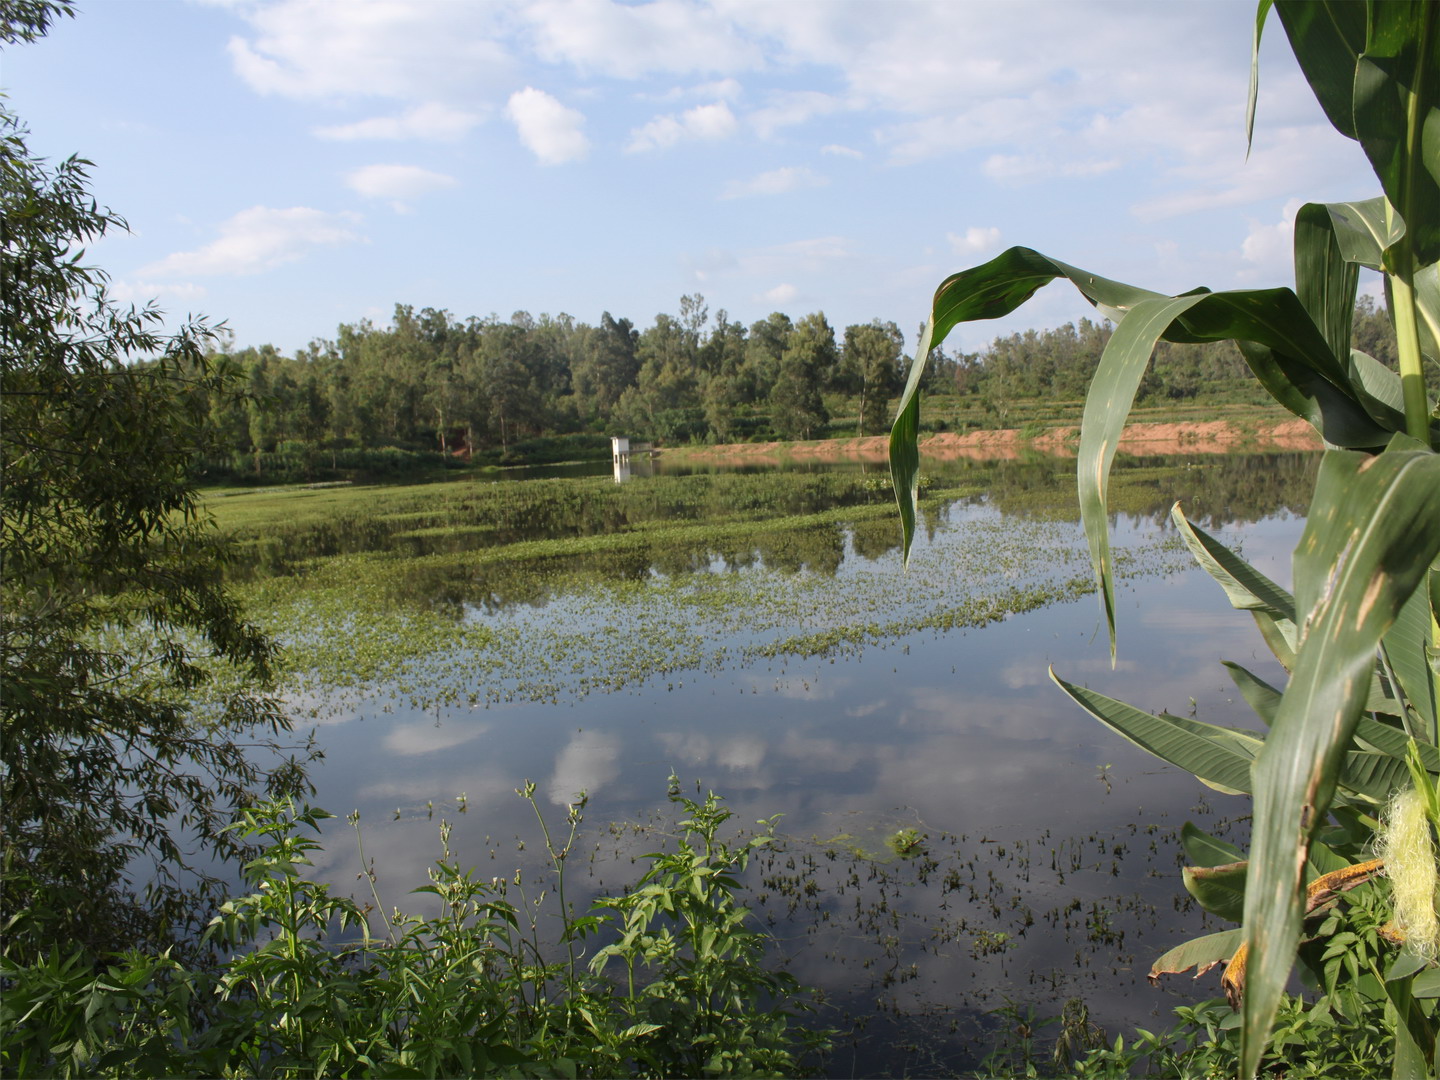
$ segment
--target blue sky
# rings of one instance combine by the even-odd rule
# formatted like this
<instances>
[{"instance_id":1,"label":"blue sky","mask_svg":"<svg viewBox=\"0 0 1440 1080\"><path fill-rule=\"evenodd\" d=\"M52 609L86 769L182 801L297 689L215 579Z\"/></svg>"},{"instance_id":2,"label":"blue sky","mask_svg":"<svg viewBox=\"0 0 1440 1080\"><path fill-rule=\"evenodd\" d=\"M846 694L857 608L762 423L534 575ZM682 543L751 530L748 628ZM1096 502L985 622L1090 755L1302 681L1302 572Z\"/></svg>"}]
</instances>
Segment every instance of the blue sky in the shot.
<instances>
[{"instance_id":1,"label":"blue sky","mask_svg":"<svg viewBox=\"0 0 1440 1080\"><path fill-rule=\"evenodd\" d=\"M385 325L396 302L447 309L454 317L564 312L594 324L604 310L646 326L690 292L747 324L777 309L796 318L820 309L837 328L875 318L896 321L910 343L943 276L1021 243L1097 273L1168 292L1290 283L1290 221L1301 202L1371 197L1378 189L1358 147L1332 131L1304 85L1273 15L1264 42L1255 147L1246 161L1243 123L1255 5L1248 2L926 2L855 0L574 0L233 0L91 0L38 44L9 48L0 60L0 83L31 132L31 150L54 159L75 153L94 161L93 193L128 219L133 231L97 243L89 258L109 271L116 298L227 320L240 346L270 342L287 352L364 318ZM1057 325L1090 311L1070 286L1050 286L1012 317L958 329L950 340L970 350L1012 330Z\"/></svg>"}]
</instances>

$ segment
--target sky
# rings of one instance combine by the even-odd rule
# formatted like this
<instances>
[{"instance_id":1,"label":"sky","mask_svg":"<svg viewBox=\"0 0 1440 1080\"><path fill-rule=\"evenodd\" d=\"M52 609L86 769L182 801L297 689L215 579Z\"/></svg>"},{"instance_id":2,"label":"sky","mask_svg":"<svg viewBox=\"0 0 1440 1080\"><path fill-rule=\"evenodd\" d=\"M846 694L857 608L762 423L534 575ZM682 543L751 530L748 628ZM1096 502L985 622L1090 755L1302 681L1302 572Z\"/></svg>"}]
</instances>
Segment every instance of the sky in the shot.
<instances>
[{"instance_id":1,"label":"sky","mask_svg":"<svg viewBox=\"0 0 1440 1080\"><path fill-rule=\"evenodd\" d=\"M1255 7L1246 0L1012 0L1006 3L904 0L82 0L78 18L61 20L44 40L0 53L0 85L29 132L30 150L54 161L76 154L93 162L92 193L131 226L92 245L85 260L108 271L114 298L226 321L239 347L269 343L287 353L361 320L387 326L396 303L447 310L455 318L565 313L594 325L605 310L645 328L691 293L747 325L777 310L796 318L821 310L836 329L877 318L897 323L911 346L937 284L1018 244L1106 276L1165 292L1291 284L1290 225L1301 203L1371 197L1379 190L1358 146L1327 126L1272 15L1262 46L1256 136L1247 160L1244 125ZM949 345L979 351L998 334L1060 325L1092 311L1071 286L1056 283L1007 318L958 327Z\"/></svg>"}]
</instances>

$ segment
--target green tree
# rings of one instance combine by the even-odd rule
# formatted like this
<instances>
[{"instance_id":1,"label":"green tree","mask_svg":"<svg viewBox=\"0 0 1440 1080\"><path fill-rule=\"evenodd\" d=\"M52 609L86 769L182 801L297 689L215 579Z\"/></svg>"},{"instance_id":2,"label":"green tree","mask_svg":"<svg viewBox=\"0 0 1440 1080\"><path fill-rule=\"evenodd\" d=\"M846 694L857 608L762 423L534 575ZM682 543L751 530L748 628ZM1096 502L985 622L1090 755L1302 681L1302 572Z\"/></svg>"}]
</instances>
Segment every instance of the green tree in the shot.
<instances>
[{"instance_id":1,"label":"green tree","mask_svg":"<svg viewBox=\"0 0 1440 1080\"><path fill-rule=\"evenodd\" d=\"M208 859L240 853L237 841L224 831L237 807L255 802L264 788L294 791L303 785L303 768L294 760L263 769L254 744L272 748L290 725L276 704L257 692L269 673L274 648L242 615L220 584L224 554L212 537L191 485L191 466L210 420L208 397L225 392L224 358L206 357L214 332L201 321L166 336L154 307L119 309L105 297L105 275L76 261L75 251L125 222L97 209L87 190L87 162L73 157L53 167L31 155L19 120L0 109L0 230L5 304L0 311L0 463L3 467L0 602L0 913L7 955L21 959L56 941L76 942L99 952L165 939L180 930L217 884L207 873ZM4 45L32 39L71 6L58 2L8 7L0 31ZM237 678L222 684L212 676L227 666Z\"/></svg>"},{"instance_id":2,"label":"green tree","mask_svg":"<svg viewBox=\"0 0 1440 1080\"><path fill-rule=\"evenodd\" d=\"M852 378L859 396L857 423L859 435L867 435L883 431L889 418L889 403L891 396L899 390L898 377L904 338L895 323L875 320L868 324L847 326L844 339L843 368Z\"/></svg>"},{"instance_id":3,"label":"green tree","mask_svg":"<svg viewBox=\"0 0 1440 1080\"><path fill-rule=\"evenodd\" d=\"M835 367L838 357L833 330L823 314L817 312L803 318L795 327L781 356L779 370L771 395L772 425L781 437L789 439L808 439L830 419L820 392Z\"/></svg>"}]
</instances>

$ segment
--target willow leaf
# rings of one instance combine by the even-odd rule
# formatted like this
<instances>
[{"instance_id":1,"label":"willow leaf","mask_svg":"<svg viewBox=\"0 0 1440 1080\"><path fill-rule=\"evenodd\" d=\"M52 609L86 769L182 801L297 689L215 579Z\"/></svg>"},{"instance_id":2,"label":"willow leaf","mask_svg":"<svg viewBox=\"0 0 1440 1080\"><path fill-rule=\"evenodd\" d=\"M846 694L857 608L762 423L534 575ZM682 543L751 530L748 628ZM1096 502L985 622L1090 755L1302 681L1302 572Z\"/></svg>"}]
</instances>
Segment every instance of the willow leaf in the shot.
<instances>
[{"instance_id":1,"label":"willow leaf","mask_svg":"<svg viewBox=\"0 0 1440 1080\"><path fill-rule=\"evenodd\" d=\"M1309 845L1330 803L1365 699L1377 647L1440 548L1440 456L1401 436L1375 458L1336 450L1326 454L1295 562L1297 611L1304 613L1304 630L1294 672L1254 768L1255 811L1251 855L1253 867L1246 896L1245 926L1250 958L1244 1009L1241 1074L1253 1076L1294 960L1303 909L1303 868Z\"/></svg>"}]
</instances>

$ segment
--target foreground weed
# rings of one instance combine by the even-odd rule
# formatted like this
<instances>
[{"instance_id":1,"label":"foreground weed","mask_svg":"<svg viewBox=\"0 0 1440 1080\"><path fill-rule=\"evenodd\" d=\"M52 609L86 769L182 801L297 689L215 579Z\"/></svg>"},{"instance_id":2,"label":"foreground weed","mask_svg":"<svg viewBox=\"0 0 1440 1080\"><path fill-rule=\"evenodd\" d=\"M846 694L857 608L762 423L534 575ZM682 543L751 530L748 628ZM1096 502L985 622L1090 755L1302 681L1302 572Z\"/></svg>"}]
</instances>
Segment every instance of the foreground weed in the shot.
<instances>
[{"instance_id":1,"label":"foreground weed","mask_svg":"<svg viewBox=\"0 0 1440 1080\"><path fill-rule=\"evenodd\" d=\"M717 832L731 816L713 793L702 805L680 797L672 777L670 796L687 813L675 850L651 853L648 871L625 896L603 899L578 917L565 900L565 864L583 819L584 795L568 808L563 843L552 835L528 783L518 792L536 807L560 905L559 943L540 929L544 897L527 898L523 876L484 879L455 859L448 822L440 824L442 854L415 895L437 901L433 915L385 912L369 865L364 870L375 904L364 908L303 875L321 846L315 836L327 812L282 799L245 812L233 830L263 852L243 868L249 891L224 903L205 934L208 941L230 955L214 970L189 970L166 955L127 954L106 963L58 950L28 966L0 959L0 1066L7 1075L48 1076L210 1075L228 1077L385 1076L733 1076L798 1074L808 1053L824 1051L828 1037L794 1025L805 995L791 975L765 970L765 936L748 926L749 912L738 904L739 876L753 851L769 843L773 820L759 836L727 843ZM588 967L578 964L578 945L591 937L604 944ZM623 987L603 975L612 959L626 971ZM369 915L379 909L386 933L372 936Z\"/></svg>"}]
</instances>

